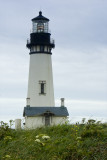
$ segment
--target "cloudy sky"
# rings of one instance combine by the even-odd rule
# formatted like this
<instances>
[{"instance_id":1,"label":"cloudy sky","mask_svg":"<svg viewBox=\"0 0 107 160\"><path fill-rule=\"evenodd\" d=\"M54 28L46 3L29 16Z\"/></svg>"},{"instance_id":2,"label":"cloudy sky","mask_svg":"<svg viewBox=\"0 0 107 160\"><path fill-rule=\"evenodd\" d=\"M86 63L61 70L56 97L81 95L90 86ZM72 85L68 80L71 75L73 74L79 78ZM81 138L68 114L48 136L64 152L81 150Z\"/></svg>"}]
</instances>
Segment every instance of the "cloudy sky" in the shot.
<instances>
[{"instance_id":1,"label":"cloudy sky","mask_svg":"<svg viewBox=\"0 0 107 160\"><path fill-rule=\"evenodd\" d=\"M64 1L60 0L14 0L0 0L0 120L8 121L9 119L22 118L23 108L26 104L27 86L28 81L29 59L29 51L26 47L26 41L29 37L32 26L31 19L37 16L39 11L42 10L44 16L50 19L50 28L52 36L55 40L56 47L53 51L52 59L53 65L54 89L55 94L56 106L60 106L60 98L63 97L65 98L65 104L68 108L71 122L76 121L83 117L99 119L103 121L107 121L107 52L107 0L68 0Z\"/></svg>"}]
</instances>

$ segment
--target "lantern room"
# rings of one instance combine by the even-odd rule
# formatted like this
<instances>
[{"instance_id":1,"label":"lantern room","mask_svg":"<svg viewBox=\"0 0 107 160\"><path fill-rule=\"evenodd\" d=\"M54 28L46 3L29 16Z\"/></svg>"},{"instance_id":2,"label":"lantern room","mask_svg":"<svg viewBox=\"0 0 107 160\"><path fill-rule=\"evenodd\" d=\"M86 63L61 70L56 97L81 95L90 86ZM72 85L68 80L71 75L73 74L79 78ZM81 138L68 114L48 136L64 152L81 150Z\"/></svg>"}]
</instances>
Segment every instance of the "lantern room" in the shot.
<instances>
[{"instance_id":1,"label":"lantern room","mask_svg":"<svg viewBox=\"0 0 107 160\"><path fill-rule=\"evenodd\" d=\"M48 25L49 19L45 18L47 17L42 16L42 12L40 10L39 15L40 16L36 16L38 17L32 19L32 32L35 33L40 33L41 32L48 33Z\"/></svg>"},{"instance_id":2,"label":"lantern room","mask_svg":"<svg viewBox=\"0 0 107 160\"><path fill-rule=\"evenodd\" d=\"M55 46L54 40L51 38L51 34L49 32L49 26L48 28L49 23L49 19L43 16L41 11L40 11L38 16L32 19L32 32L30 34L30 39L27 40L27 45L25 45L29 48L27 49L30 49L30 54L36 54L40 53L44 54L42 53L48 54L52 54L51 52L52 48L56 47Z\"/></svg>"}]
</instances>

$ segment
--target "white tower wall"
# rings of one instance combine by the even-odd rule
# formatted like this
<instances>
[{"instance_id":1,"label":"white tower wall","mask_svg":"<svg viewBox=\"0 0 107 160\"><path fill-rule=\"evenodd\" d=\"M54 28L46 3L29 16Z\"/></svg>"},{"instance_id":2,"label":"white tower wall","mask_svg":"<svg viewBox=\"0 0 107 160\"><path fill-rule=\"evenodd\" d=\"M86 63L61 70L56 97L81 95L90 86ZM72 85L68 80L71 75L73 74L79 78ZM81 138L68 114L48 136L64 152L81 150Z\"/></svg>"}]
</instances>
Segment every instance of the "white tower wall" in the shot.
<instances>
[{"instance_id":1,"label":"white tower wall","mask_svg":"<svg viewBox=\"0 0 107 160\"><path fill-rule=\"evenodd\" d=\"M48 107L55 106L54 100L54 96L53 81L52 69L51 54L38 53L36 54L31 54L30 57L30 65L29 72L28 89L27 98L30 98L30 106L33 107L39 106L42 107ZM40 94L40 85L41 81L44 81L45 85L44 87L45 93L46 94Z\"/></svg>"}]
</instances>

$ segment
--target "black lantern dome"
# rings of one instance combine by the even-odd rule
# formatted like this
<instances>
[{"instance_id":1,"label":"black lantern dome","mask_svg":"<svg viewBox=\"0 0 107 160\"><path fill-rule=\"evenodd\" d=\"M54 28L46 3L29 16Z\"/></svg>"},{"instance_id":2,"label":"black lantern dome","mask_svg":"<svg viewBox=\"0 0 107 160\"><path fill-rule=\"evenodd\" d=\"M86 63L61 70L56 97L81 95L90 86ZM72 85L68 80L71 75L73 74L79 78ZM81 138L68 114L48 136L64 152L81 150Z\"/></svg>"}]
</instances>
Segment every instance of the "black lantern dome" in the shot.
<instances>
[{"instance_id":1,"label":"black lantern dome","mask_svg":"<svg viewBox=\"0 0 107 160\"><path fill-rule=\"evenodd\" d=\"M39 14L40 15L32 19L32 21L39 20L44 20L49 21L49 19L43 16L42 17L42 12L40 10Z\"/></svg>"},{"instance_id":2,"label":"black lantern dome","mask_svg":"<svg viewBox=\"0 0 107 160\"><path fill-rule=\"evenodd\" d=\"M49 29L48 25L49 19L43 16L42 17L42 13L40 10L39 14L40 15L32 19L32 33L30 35L30 40L27 40L27 46L26 44L27 48L31 49L30 50L30 54L44 53L48 54L52 54L51 51L51 49L55 47L54 40L52 40L50 36L52 35L49 33Z\"/></svg>"}]
</instances>

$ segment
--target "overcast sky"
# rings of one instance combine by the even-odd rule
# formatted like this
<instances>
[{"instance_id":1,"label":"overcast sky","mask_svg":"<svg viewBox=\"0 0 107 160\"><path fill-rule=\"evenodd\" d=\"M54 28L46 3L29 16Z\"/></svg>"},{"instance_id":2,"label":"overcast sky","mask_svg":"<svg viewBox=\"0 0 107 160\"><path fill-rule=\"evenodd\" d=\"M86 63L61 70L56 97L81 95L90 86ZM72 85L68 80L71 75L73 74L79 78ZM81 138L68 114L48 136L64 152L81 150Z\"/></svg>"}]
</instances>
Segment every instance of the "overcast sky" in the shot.
<instances>
[{"instance_id":1,"label":"overcast sky","mask_svg":"<svg viewBox=\"0 0 107 160\"><path fill-rule=\"evenodd\" d=\"M76 120L80 117L97 118L99 117L102 120L107 120L107 51L107 0L68 0L64 1L60 0L17 0L0 0L0 121L2 120L6 121L10 119L21 118L23 113L23 108L26 104L27 86L28 81L29 59L29 51L26 47L26 41L29 37L32 26L31 19L37 16L39 11L42 10L44 16L50 19L50 23L49 25L51 32L51 37L55 39L55 43L56 47L52 52L53 73L54 83L54 90L55 94L56 106L60 105L59 99L62 97L66 98L65 103L69 111L71 121Z\"/></svg>"}]
</instances>

